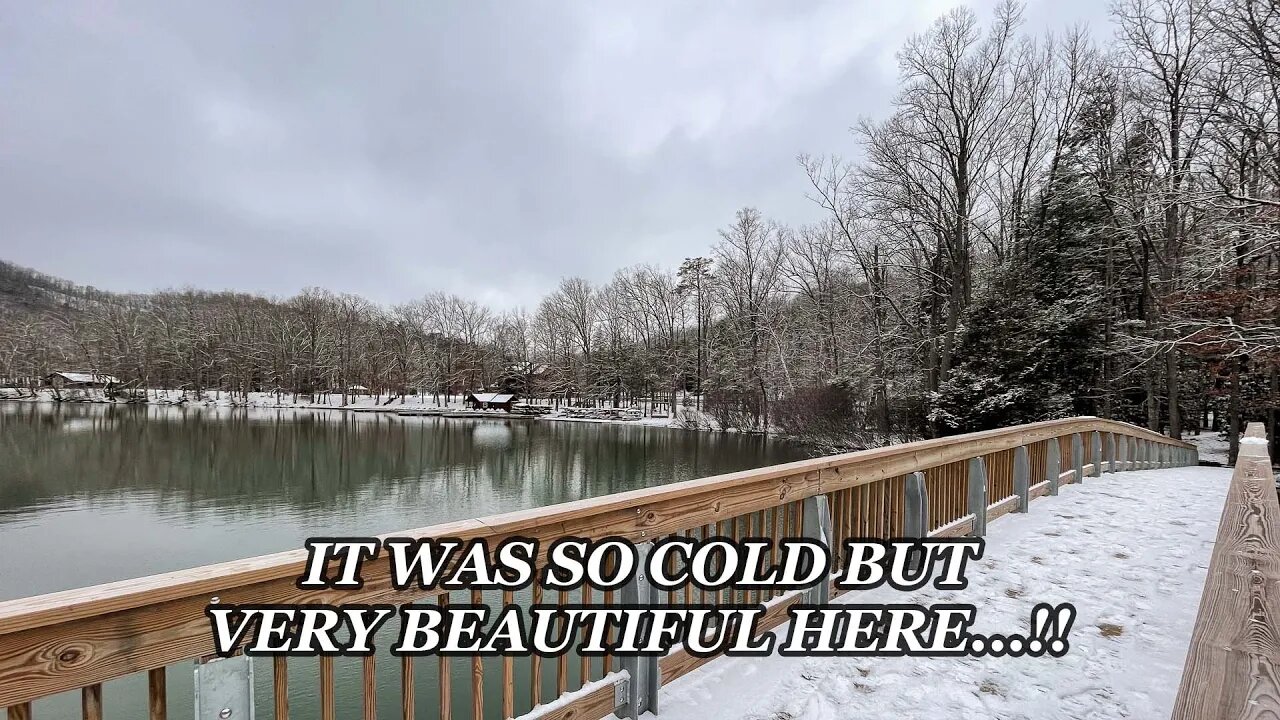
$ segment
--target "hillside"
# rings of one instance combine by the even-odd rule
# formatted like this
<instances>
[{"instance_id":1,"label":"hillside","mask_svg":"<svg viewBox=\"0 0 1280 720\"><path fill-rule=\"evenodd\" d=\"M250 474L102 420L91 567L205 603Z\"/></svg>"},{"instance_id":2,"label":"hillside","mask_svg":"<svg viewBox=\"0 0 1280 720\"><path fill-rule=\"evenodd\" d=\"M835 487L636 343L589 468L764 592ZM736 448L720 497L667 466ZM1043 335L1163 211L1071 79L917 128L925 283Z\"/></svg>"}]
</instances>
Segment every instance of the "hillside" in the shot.
<instances>
[{"instance_id":1,"label":"hillside","mask_svg":"<svg viewBox=\"0 0 1280 720\"><path fill-rule=\"evenodd\" d=\"M10 310L22 312L56 312L81 309L88 305L111 299L114 295L90 286L80 285L28 268L0 260L0 310Z\"/></svg>"}]
</instances>

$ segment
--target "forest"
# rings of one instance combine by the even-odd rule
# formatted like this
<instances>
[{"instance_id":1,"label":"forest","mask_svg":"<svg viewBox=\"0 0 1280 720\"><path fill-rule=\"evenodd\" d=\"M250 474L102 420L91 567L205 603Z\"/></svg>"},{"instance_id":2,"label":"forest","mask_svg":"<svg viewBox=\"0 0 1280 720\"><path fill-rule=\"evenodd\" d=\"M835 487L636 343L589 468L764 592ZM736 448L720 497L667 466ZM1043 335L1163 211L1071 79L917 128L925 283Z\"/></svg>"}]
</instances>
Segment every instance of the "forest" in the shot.
<instances>
[{"instance_id":1,"label":"forest","mask_svg":"<svg viewBox=\"0 0 1280 720\"><path fill-rule=\"evenodd\" d=\"M133 387L305 394L360 385L391 395L499 388L570 404L689 404L723 428L779 432L835 447L862 447L904 437L929 437L1086 413L1131 421L1180 437L1193 430L1236 428L1245 420L1264 420L1275 439L1280 389L1280 8L1273 0L1120 0L1106 29L1065 28L1039 37L1024 31L1021 6L1007 1L986 18L962 8L946 14L899 49L899 82L887 117L854 120L848 159L833 153L799 155L796 191L813 200L815 221L794 227L771 220L766 208L742 208L679 267L629 266L602 283L567 277L534 308L498 311L463 297L434 292L393 307L312 287L288 298L183 289L128 295L101 292L8 264L0 268L0 287L11 299L0 307L0 376L26 384L55 369L88 369L117 376Z\"/></svg>"}]
</instances>

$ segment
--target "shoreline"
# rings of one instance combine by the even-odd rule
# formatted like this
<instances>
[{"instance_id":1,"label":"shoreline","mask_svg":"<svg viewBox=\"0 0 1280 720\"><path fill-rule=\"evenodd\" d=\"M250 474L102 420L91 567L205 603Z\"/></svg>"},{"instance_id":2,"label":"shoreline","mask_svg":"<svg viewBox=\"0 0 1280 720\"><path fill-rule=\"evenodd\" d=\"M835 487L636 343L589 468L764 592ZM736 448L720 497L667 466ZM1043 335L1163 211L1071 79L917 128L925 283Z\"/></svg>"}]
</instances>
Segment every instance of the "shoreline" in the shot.
<instances>
[{"instance_id":1,"label":"shoreline","mask_svg":"<svg viewBox=\"0 0 1280 720\"><path fill-rule=\"evenodd\" d=\"M557 414L560 410L540 415L527 415L497 411L469 409L451 398L443 405L422 401L433 396L407 396L411 401L393 400L387 404L385 396L356 396L354 402L340 403L341 394L330 394L329 398L337 400L333 405L320 402L278 402L275 393L250 393L249 401L222 396L194 399L177 390L148 390L146 399L110 399L100 390L74 390L75 396L59 398L49 389L32 390L0 387L0 402L82 405L141 406L156 407L314 411L337 411L364 414L392 415L400 417L437 417L449 419L480 419L593 423L653 427L708 432L737 433L734 429L723 430L704 425L688 425L673 417L659 418L642 416L634 419L583 418Z\"/></svg>"}]
</instances>

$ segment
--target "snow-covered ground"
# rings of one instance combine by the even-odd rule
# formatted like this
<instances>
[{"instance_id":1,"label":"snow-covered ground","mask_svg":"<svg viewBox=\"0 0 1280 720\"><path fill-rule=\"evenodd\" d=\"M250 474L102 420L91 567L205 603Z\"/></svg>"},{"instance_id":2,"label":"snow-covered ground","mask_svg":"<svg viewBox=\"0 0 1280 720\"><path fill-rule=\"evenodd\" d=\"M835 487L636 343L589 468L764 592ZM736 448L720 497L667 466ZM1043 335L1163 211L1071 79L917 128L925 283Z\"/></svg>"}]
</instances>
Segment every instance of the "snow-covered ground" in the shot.
<instances>
[{"instance_id":1,"label":"snow-covered ground","mask_svg":"<svg viewBox=\"0 0 1280 720\"><path fill-rule=\"evenodd\" d=\"M720 658L661 689L658 720L783 720L992 718L1167 718L1175 698L1230 473L1226 468L1193 467L1176 469L1119 473L1062 488L1061 495L1034 500L1027 515L1008 514L989 525L985 557L971 566L967 590L948 593L931 588L909 593L886 588L844 595L835 602L886 603L972 602L979 608L974 632L1028 632L1030 611L1037 602L1074 603L1078 614L1068 637L1071 646L1065 657L1015 658Z\"/></svg>"},{"instance_id":2,"label":"snow-covered ground","mask_svg":"<svg viewBox=\"0 0 1280 720\"><path fill-rule=\"evenodd\" d=\"M295 396L289 393L249 392L248 397L212 390L203 392L198 398L192 393L169 389L147 390L147 402L152 404L212 407L245 407L313 410L340 410L393 413L402 410L440 410L461 411L466 409L460 394L438 399L433 395L388 396L384 395L349 395L344 405L342 394L318 394L313 397L305 395ZM710 429L710 420L693 408L677 407L676 417L645 417L635 420L572 418L554 414L540 419L579 422L610 423L704 429ZM35 402L56 402L54 392L48 389L32 390L0 387L0 400ZM101 389L62 391L64 401L98 403L123 402L120 398L112 401Z\"/></svg>"},{"instance_id":3,"label":"snow-covered ground","mask_svg":"<svg viewBox=\"0 0 1280 720\"><path fill-rule=\"evenodd\" d=\"M1229 441L1217 432L1211 431L1190 435L1183 439L1197 446L1200 460L1226 466L1228 463Z\"/></svg>"}]
</instances>

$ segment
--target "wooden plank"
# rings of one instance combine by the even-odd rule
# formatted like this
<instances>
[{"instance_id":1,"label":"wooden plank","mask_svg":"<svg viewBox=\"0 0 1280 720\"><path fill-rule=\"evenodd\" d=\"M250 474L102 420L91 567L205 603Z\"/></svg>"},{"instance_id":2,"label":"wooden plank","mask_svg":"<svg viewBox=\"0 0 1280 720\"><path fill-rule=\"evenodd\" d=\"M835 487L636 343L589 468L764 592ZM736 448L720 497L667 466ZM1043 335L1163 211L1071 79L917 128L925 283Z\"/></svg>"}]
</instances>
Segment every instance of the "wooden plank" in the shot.
<instances>
[{"instance_id":1,"label":"wooden plank","mask_svg":"<svg viewBox=\"0 0 1280 720\"><path fill-rule=\"evenodd\" d=\"M1280 509L1262 424L1252 422L1244 436L1264 442L1241 441L1237 462L1225 502L1181 682L1172 717L1176 720L1208 718L1256 718L1280 716Z\"/></svg>"},{"instance_id":2,"label":"wooden plank","mask_svg":"<svg viewBox=\"0 0 1280 720\"><path fill-rule=\"evenodd\" d=\"M929 537L941 538L962 537L969 535L972 531L973 520L972 516L967 516L947 524L929 533Z\"/></svg>"},{"instance_id":3,"label":"wooden plank","mask_svg":"<svg viewBox=\"0 0 1280 720\"><path fill-rule=\"evenodd\" d=\"M287 667L287 657L280 656L273 658L273 693L275 720L288 720L289 714L288 680Z\"/></svg>"},{"instance_id":4,"label":"wooden plank","mask_svg":"<svg viewBox=\"0 0 1280 720\"><path fill-rule=\"evenodd\" d=\"M376 720L376 661L374 655L369 655L362 658L362 720Z\"/></svg>"},{"instance_id":5,"label":"wooden plank","mask_svg":"<svg viewBox=\"0 0 1280 720\"><path fill-rule=\"evenodd\" d=\"M624 677L619 673L613 673L565 696L560 701L550 705L535 707L515 720L598 720L607 716L611 717L615 708L614 701L614 685Z\"/></svg>"},{"instance_id":6,"label":"wooden plank","mask_svg":"<svg viewBox=\"0 0 1280 720\"><path fill-rule=\"evenodd\" d=\"M401 659L401 720L415 720L415 706L416 702L414 678L414 657L410 655L403 655Z\"/></svg>"},{"instance_id":7,"label":"wooden plank","mask_svg":"<svg viewBox=\"0 0 1280 720\"><path fill-rule=\"evenodd\" d=\"M477 655L471 658L471 704L473 720L484 720L484 673L483 656ZM484 605L482 590L471 589L471 604L475 606Z\"/></svg>"},{"instance_id":8,"label":"wooden plank","mask_svg":"<svg viewBox=\"0 0 1280 720\"><path fill-rule=\"evenodd\" d=\"M989 523L996 519L1017 509L1019 505L1019 497L1015 495L1001 500L988 506L986 514L986 521Z\"/></svg>"},{"instance_id":9,"label":"wooden plank","mask_svg":"<svg viewBox=\"0 0 1280 720\"><path fill-rule=\"evenodd\" d=\"M542 657L535 653L530 655L530 707L537 707L541 701L542 679ZM539 583L534 583L532 593L532 605L541 605L543 597L543 586Z\"/></svg>"},{"instance_id":10,"label":"wooden plank","mask_svg":"<svg viewBox=\"0 0 1280 720\"><path fill-rule=\"evenodd\" d=\"M150 720L167 720L167 687L166 669L158 668L148 672L148 696L149 716ZM275 716L276 720L288 720L287 707L283 714L277 712Z\"/></svg>"},{"instance_id":11,"label":"wooden plank","mask_svg":"<svg viewBox=\"0 0 1280 720\"><path fill-rule=\"evenodd\" d=\"M82 688L82 716L83 720L102 720L102 686L99 684L94 684Z\"/></svg>"},{"instance_id":12,"label":"wooden plank","mask_svg":"<svg viewBox=\"0 0 1280 720\"><path fill-rule=\"evenodd\" d=\"M321 720L336 720L334 677L334 665L332 656L320 656L319 661L320 711Z\"/></svg>"},{"instance_id":13,"label":"wooden plank","mask_svg":"<svg viewBox=\"0 0 1280 720\"><path fill-rule=\"evenodd\" d=\"M568 690L569 660L568 653L563 653L557 656L556 673L556 688L557 696L564 695ZM562 607L569 604L569 596L568 592L563 590L558 592L558 605Z\"/></svg>"},{"instance_id":14,"label":"wooden plank","mask_svg":"<svg viewBox=\"0 0 1280 720\"><path fill-rule=\"evenodd\" d=\"M515 691L514 672L514 657L505 654L501 659L501 692L502 718L511 718L514 714L514 695ZM514 604L514 592L505 589L502 593L503 607ZM589 600L584 600L584 604L589 604Z\"/></svg>"},{"instance_id":15,"label":"wooden plank","mask_svg":"<svg viewBox=\"0 0 1280 720\"><path fill-rule=\"evenodd\" d=\"M448 656L438 656L438 666L439 670L438 681L439 703L439 717L443 720L452 717L452 706L450 660ZM439 607L443 609L449 606L449 593L444 593L439 595L437 599Z\"/></svg>"}]
</instances>

